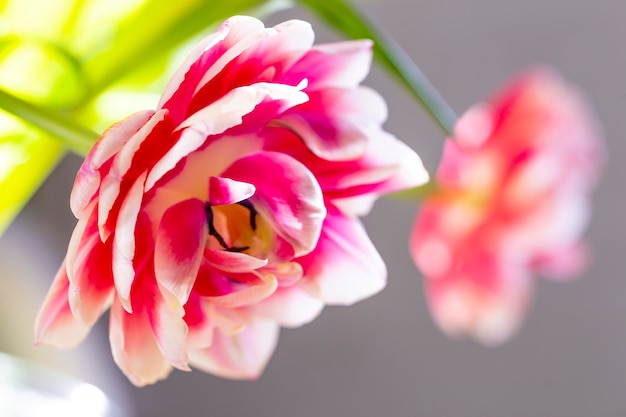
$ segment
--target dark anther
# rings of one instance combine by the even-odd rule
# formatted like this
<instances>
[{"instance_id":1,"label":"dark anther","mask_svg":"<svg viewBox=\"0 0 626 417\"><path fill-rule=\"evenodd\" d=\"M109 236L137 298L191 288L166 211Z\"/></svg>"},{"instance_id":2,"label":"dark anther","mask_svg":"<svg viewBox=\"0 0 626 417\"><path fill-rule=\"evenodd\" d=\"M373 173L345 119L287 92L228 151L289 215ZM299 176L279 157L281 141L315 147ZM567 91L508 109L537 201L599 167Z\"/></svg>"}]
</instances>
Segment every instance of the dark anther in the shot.
<instances>
[{"instance_id":1,"label":"dark anther","mask_svg":"<svg viewBox=\"0 0 626 417\"><path fill-rule=\"evenodd\" d=\"M236 204L238 204L248 209L250 213L250 225L253 231L256 231L256 217L258 213L252 204L248 199L240 201Z\"/></svg>"},{"instance_id":2,"label":"dark anther","mask_svg":"<svg viewBox=\"0 0 626 417\"><path fill-rule=\"evenodd\" d=\"M226 251L233 252L242 252L250 248L249 246L241 247L229 247L226 243L224 239L217 230L214 225L214 217L212 207L208 202L205 206L205 211L207 219L209 231L209 235L213 236L218 242Z\"/></svg>"},{"instance_id":3,"label":"dark anther","mask_svg":"<svg viewBox=\"0 0 626 417\"><path fill-rule=\"evenodd\" d=\"M224 249L228 252L234 252L239 253L249 249L249 246L245 246L243 247L232 247L226 248Z\"/></svg>"}]
</instances>

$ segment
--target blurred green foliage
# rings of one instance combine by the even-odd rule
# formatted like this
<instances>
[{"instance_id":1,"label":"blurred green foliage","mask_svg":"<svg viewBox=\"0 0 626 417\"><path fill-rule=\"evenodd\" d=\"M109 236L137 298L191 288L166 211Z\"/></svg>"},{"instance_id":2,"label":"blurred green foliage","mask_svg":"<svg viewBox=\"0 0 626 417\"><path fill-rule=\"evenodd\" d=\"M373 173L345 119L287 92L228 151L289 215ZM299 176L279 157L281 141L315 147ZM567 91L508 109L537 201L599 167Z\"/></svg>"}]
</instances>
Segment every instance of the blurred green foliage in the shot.
<instances>
[{"instance_id":1,"label":"blurred green foliage","mask_svg":"<svg viewBox=\"0 0 626 417\"><path fill-rule=\"evenodd\" d=\"M0 234L4 230L59 160L68 146L77 153L84 153L97 136L88 129L99 132L112 123L139 109L154 108L168 73L172 55L179 54L215 25L235 14L263 14L288 5L285 1L238 0L220 1L194 0L68 0L43 1L37 0L2 0L0 6L0 110L0 142ZM66 137L68 122L74 130Z\"/></svg>"},{"instance_id":2,"label":"blurred green foliage","mask_svg":"<svg viewBox=\"0 0 626 417\"><path fill-rule=\"evenodd\" d=\"M4 231L21 208L67 150L85 154L97 137L96 133L137 110L156 107L158 96L172 70L171 65L203 35L225 19L235 14L264 15L293 5L289 0L31 0L0 0L0 234ZM352 4L345 0L297 0L301 5L310 9L334 28L351 38L369 38L375 41L375 55L389 72L397 77L445 132L449 133L456 116L405 53Z\"/></svg>"}]
</instances>

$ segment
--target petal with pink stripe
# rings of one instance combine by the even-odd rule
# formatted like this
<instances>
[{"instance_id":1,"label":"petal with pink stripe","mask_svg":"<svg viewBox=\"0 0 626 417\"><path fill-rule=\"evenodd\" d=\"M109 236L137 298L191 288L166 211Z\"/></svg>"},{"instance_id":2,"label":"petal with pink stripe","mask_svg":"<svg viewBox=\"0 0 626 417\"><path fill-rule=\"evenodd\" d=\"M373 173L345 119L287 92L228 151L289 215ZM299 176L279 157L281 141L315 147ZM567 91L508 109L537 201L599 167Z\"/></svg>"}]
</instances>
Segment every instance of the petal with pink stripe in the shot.
<instances>
[{"instance_id":1,"label":"petal with pink stripe","mask_svg":"<svg viewBox=\"0 0 626 417\"><path fill-rule=\"evenodd\" d=\"M65 263L63 263L56 276L40 310L37 316L35 324L35 345L47 345L59 348L72 348L82 342L92 327L73 317L68 300L68 293L70 284L67 276Z\"/></svg>"},{"instance_id":2,"label":"petal with pink stripe","mask_svg":"<svg viewBox=\"0 0 626 417\"><path fill-rule=\"evenodd\" d=\"M315 45L279 80L288 84L298 83L302 79L308 79L311 91L337 87L342 88L354 88L364 80L370 69L372 58L372 40L357 40Z\"/></svg>"},{"instance_id":3,"label":"petal with pink stripe","mask_svg":"<svg viewBox=\"0 0 626 417\"><path fill-rule=\"evenodd\" d=\"M149 320L144 311L128 314L116 298L111 306L109 335L113 358L116 363L133 384L139 387L152 384L167 377L173 368L163 356L155 340Z\"/></svg>"},{"instance_id":4,"label":"petal with pink stripe","mask_svg":"<svg viewBox=\"0 0 626 417\"><path fill-rule=\"evenodd\" d=\"M147 110L138 112L115 124L105 131L88 154L77 175L72 191L70 199L70 206L72 211L76 217L82 217L87 206L97 192L100 187L101 181L101 174L99 171L104 164L111 159L134 134L151 118L154 113L152 110Z\"/></svg>"},{"instance_id":5,"label":"petal with pink stripe","mask_svg":"<svg viewBox=\"0 0 626 417\"><path fill-rule=\"evenodd\" d=\"M329 304L342 305L349 305L373 295L383 289L386 283L387 270L384 263L359 220L343 216L338 213L327 216L318 245L312 253L299 259L304 268L305 278L301 281L312 294L320 298Z\"/></svg>"},{"instance_id":6,"label":"petal with pink stripe","mask_svg":"<svg viewBox=\"0 0 626 417\"><path fill-rule=\"evenodd\" d=\"M190 362L192 366L202 370L222 377L234 379L256 379L263 371L275 349L279 333L279 326L272 321L260 319L251 319L245 329L233 335L226 335L220 332L215 334L212 345L208 349L190 351Z\"/></svg>"},{"instance_id":7,"label":"petal with pink stripe","mask_svg":"<svg viewBox=\"0 0 626 417\"><path fill-rule=\"evenodd\" d=\"M205 247L206 240L208 235L208 230L204 208L204 202L196 199L189 199L174 205L165 211L160 223L156 236L154 262L156 278L161 286L177 299L182 306L186 303L196 278Z\"/></svg>"}]
</instances>

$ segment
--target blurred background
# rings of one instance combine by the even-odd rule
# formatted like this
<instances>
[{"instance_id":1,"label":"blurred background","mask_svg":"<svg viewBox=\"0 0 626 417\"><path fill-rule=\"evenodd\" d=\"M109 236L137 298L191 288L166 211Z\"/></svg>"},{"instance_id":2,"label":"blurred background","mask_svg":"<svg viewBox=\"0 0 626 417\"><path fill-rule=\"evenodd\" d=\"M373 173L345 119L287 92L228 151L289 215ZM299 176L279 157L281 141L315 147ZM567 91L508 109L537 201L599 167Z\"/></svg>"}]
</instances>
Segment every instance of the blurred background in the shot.
<instances>
[{"instance_id":1,"label":"blurred background","mask_svg":"<svg viewBox=\"0 0 626 417\"><path fill-rule=\"evenodd\" d=\"M79 156L66 156L0 240L0 284L4 294L0 307L0 350L36 360L96 385L133 417L203 416L312 417L318 416L531 417L614 417L626 415L626 282L623 271L626 242L626 200L624 196L626 135L626 0L526 0L371 0L359 3L362 10L397 40L420 66L458 113L488 96L506 80L530 65L548 62L588 93L605 128L610 160L605 176L595 195L595 214L587 234L595 250L595 263L579 280L566 284L537 280L533 306L520 332L506 345L488 348L466 340L448 340L431 322L423 296L420 276L408 255L407 240L417 207L402 201L381 200L364 222L388 266L389 282L383 293L349 308L327 307L316 321L297 330L283 330L279 345L265 373L255 382L232 382L198 372L174 372L167 380L139 390L130 384L113 363L108 344L108 319L105 315L84 344L70 352L33 347L32 330L35 314L62 260L75 220L69 210L68 200L74 176L81 162ZM378 66L366 81L386 97L391 114L385 128L417 150L431 173L437 168L443 137L409 95ZM293 17L312 20L319 42L340 39L304 9L288 9L264 19L268 26Z\"/></svg>"}]
</instances>

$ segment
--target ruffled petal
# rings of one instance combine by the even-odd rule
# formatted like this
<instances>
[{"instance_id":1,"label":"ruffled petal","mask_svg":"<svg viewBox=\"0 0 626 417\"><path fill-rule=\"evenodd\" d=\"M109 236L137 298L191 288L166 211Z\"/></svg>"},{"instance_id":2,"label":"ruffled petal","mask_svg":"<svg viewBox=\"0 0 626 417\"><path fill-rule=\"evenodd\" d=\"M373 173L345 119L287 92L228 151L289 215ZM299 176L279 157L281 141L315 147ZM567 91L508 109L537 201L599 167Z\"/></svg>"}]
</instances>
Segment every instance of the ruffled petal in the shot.
<instances>
[{"instance_id":1,"label":"ruffled petal","mask_svg":"<svg viewBox=\"0 0 626 417\"><path fill-rule=\"evenodd\" d=\"M130 301L130 297L131 287L135 278L135 269L133 262L137 250L136 237L135 239L137 221L143 199L143 190L146 174L144 173L134 184L127 194L125 199L121 206L115 229L112 258L113 265L112 269L115 286L119 300L128 312L132 312Z\"/></svg>"},{"instance_id":2,"label":"ruffled petal","mask_svg":"<svg viewBox=\"0 0 626 417\"><path fill-rule=\"evenodd\" d=\"M137 312L133 314L128 314L116 298L111 306L110 317L110 328L109 333L112 352L114 361L133 384L139 387L152 384L167 377L173 368L164 357L155 341L150 322L144 312Z\"/></svg>"},{"instance_id":3,"label":"ruffled petal","mask_svg":"<svg viewBox=\"0 0 626 417\"><path fill-rule=\"evenodd\" d=\"M318 316L324 307L324 302L320 299L311 295L309 292L297 285L287 287L279 288L269 297L248 307L248 311L257 316L267 318L275 321L284 327L289 327L293 328L301 326L310 322Z\"/></svg>"},{"instance_id":4,"label":"ruffled petal","mask_svg":"<svg viewBox=\"0 0 626 417\"><path fill-rule=\"evenodd\" d=\"M353 163L346 163L345 169L340 175L332 175L332 172L324 172L320 182L323 188L336 189L330 193L334 198L344 198L367 193L375 193L379 195L420 186L428 182L429 175L418 155L403 142L382 130L373 134L366 153L363 158Z\"/></svg>"},{"instance_id":5,"label":"ruffled petal","mask_svg":"<svg viewBox=\"0 0 626 417\"><path fill-rule=\"evenodd\" d=\"M200 109L192 114L179 125L176 130L183 129L198 123L203 123L207 125L209 134L219 134L232 127L241 125L242 117L252 112L254 108L265 100L281 103L273 112L277 115L290 108L306 102L309 96L301 90L305 87L306 83L293 86L271 83L265 83L261 82L232 89L217 101ZM271 120L275 114L268 114L265 119Z\"/></svg>"},{"instance_id":6,"label":"ruffled petal","mask_svg":"<svg viewBox=\"0 0 626 417\"><path fill-rule=\"evenodd\" d=\"M94 219L82 237L76 260L72 265L66 260L68 276L70 277L69 305L75 317L91 327L109 306L112 300L114 291L111 258L112 249L110 242L104 243L100 242L97 226Z\"/></svg>"},{"instance_id":7,"label":"ruffled petal","mask_svg":"<svg viewBox=\"0 0 626 417\"><path fill-rule=\"evenodd\" d=\"M268 259L261 259L242 253L211 249L207 248L205 252L205 258L208 263L224 271L237 273L242 272L246 272L258 269L268 264Z\"/></svg>"},{"instance_id":8,"label":"ruffled petal","mask_svg":"<svg viewBox=\"0 0 626 417\"><path fill-rule=\"evenodd\" d=\"M372 40L356 40L317 45L313 46L281 79L281 81L291 84L305 78L309 81L309 92L328 88L355 88L366 78L370 68L372 59Z\"/></svg>"},{"instance_id":9,"label":"ruffled petal","mask_svg":"<svg viewBox=\"0 0 626 417\"><path fill-rule=\"evenodd\" d=\"M204 202L196 199L189 199L181 202L169 208L162 217L156 236L154 262L156 278L160 285L178 300L181 306L186 303L196 278L203 256L208 230L204 208Z\"/></svg>"},{"instance_id":10,"label":"ruffled petal","mask_svg":"<svg viewBox=\"0 0 626 417\"><path fill-rule=\"evenodd\" d=\"M257 135L250 134L233 136L227 135L221 135L212 139L205 147L189 154L180 163L180 169L171 171L159 180L155 177L162 175L151 172L147 181L148 186L158 180L157 186L152 188L154 195L147 205L152 217L157 219L161 217L166 209L175 202L191 198L195 198L205 201L210 200L208 182L211 176L220 177L224 170L239 158L259 151L262 147L262 138ZM184 129L181 139L186 135L198 135L198 140L205 140L197 125L193 128ZM208 159L211 163L207 164Z\"/></svg>"},{"instance_id":11,"label":"ruffled petal","mask_svg":"<svg viewBox=\"0 0 626 417\"><path fill-rule=\"evenodd\" d=\"M114 290L111 258L112 248L111 241L101 242L98 230L97 219L97 204L94 200L84 211L85 216L79 220L73 232L69 243L65 262L67 275L70 283L69 304L74 316L88 326L93 325L110 304Z\"/></svg>"},{"instance_id":12,"label":"ruffled petal","mask_svg":"<svg viewBox=\"0 0 626 417\"><path fill-rule=\"evenodd\" d=\"M138 112L113 125L103 133L87 156L78 173L74 184L70 198L70 206L72 211L77 218L82 217L86 208L100 187L101 181L101 177L100 168L116 154L122 147L153 115L155 111L148 110Z\"/></svg>"},{"instance_id":13,"label":"ruffled petal","mask_svg":"<svg viewBox=\"0 0 626 417\"><path fill-rule=\"evenodd\" d=\"M211 316L211 312L215 307L196 292L192 292L187 303L184 306L185 313L184 320L188 327L188 333L186 342L188 350L203 349L209 347L212 343L214 332L217 326L215 321Z\"/></svg>"},{"instance_id":14,"label":"ruffled petal","mask_svg":"<svg viewBox=\"0 0 626 417\"><path fill-rule=\"evenodd\" d=\"M320 91L308 92L309 101L287 111L276 121L296 133L306 144L309 149L320 158L333 161L352 160L362 157L370 143L370 138L373 132L380 130L381 125L387 117L387 107L381 96L373 90L362 87L353 89L327 89Z\"/></svg>"},{"instance_id":15,"label":"ruffled petal","mask_svg":"<svg viewBox=\"0 0 626 417\"><path fill-rule=\"evenodd\" d=\"M330 304L349 305L375 294L385 287L387 271L384 263L368 236L360 221L337 214L328 214L318 244L314 251L298 260L303 266L305 276L302 282L310 293Z\"/></svg>"},{"instance_id":16,"label":"ruffled petal","mask_svg":"<svg viewBox=\"0 0 626 417\"><path fill-rule=\"evenodd\" d=\"M92 202L89 207L85 209L85 216L79 219L72 233L68 246L65 262L69 280L72 285L77 286L78 284L75 275L75 264L84 264L84 259L90 256L90 249L94 247L97 243L92 235L92 231L95 230L97 235L97 240L100 241L98 233L97 218L97 202Z\"/></svg>"},{"instance_id":17,"label":"ruffled petal","mask_svg":"<svg viewBox=\"0 0 626 417\"><path fill-rule=\"evenodd\" d=\"M220 45L230 33L230 25L225 21L216 31L200 41L196 46L189 54L171 77L165 87L161 96L157 107L158 109L167 108L170 112L175 120L182 120L185 115L176 113L187 107L199 78L207 68L228 49L225 44Z\"/></svg>"},{"instance_id":18,"label":"ruffled petal","mask_svg":"<svg viewBox=\"0 0 626 417\"><path fill-rule=\"evenodd\" d=\"M105 177L102 178L102 183L100 189L100 196L98 204L98 221L101 237L103 241L107 240L113 230L112 222L115 218L116 211L113 209L115 205L120 203L120 195L123 195L124 190L123 183L129 184L133 184L136 178L127 175L130 169L137 173L137 177L143 173L144 168L155 162L150 160L145 156L138 158L139 151L144 143L151 135L159 124L167 118L167 110L162 110L155 113L124 145L116 154L113 160L111 168ZM155 132L161 142L163 142L160 132Z\"/></svg>"},{"instance_id":19,"label":"ruffled petal","mask_svg":"<svg viewBox=\"0 0 626 417\"><path fill-rule=\"evenodd\" d=\"M279 326L271 321L259 319L251 319L245 329L233 335L228 335L218 332L214 335L213 343L208 349L190 351L190 362L192 366L202 370L222 377L234 379L254 379L258 378L267 364L275 348L279 333Z\"/></svg>"},{"instance_id":20,"label":"ruffled petal","mask_svg":"<svg viewBox=\"0 0 626 417\"><path fill-rule=\"evenodd\" d=\"M169 302L167 297L161 297L156 288L152 288L152 296L145 307L152 329L155 341L161 353L169 363L178 369L186 371L190 370L188 366L188 356L186 342L188 331L188 327L183 319L184 313L184 309L180 304Z\"/></svg>"},{"instance_id":21,"label":"ruffled petal","mask_svg":"<svg viewBox=\"0 0 626 417\"><path fill-rule=\"evenodd\" d=\"M324 193L325 198L337 206L340 199L343 212L354 216L366 214L377 197L383 194L415 187L425 184L430 178L418 155L408 146L393 136L379 129L374 129L368 133L369 143L365 154L360 158L348 161L328 161L317 156L293 133L280 128L269 128L262 132L266 141L265 150L287 153L302 163L313 173Z\"/></svg>"},{"instance_id":22,"label":"ruffled petal","mask_svg":"<svg viewBox=\"0 0 626 417\"><path fill-rule=\"evenodd\" d=\"M236 181L228 178L214 177L209 178L209 203L215 206L233 204L244 200L254 195L256 189L252 184Z\"/></svg>"},{"instance_id":23,"label":"ruffled petal","mask_svg":"<svg viewBox=\"0 0 626 417\"><path fill-rule=\"evenodd\" d=\"M219 297L244 290L245 288L256 286L269 288L264 293L270 294L277 286L276 280L270 275L268 280L266 274L245 271L237 273L233 272L228 272L221 270L207 262L203 262L199 270L193 293L208 299L212 297Z\"/></svg>"},{"instance_id":24,"label":"ruffled petal","mask_svg":"<svg viewBox=\"0 0 626 417\"><path fill-rule=\"evenodd\" d=\"M263 116L259 122L259 129L276 115L286 109L305 102L308 98L299 86L294 87L277 84L260 83L254 85L237 88L230 91L218 100L211 104L204 107L184 120L176 129L182 131L180 138L152 168L147 180L146 191L150 190L155 184L169 172L174 169L179 162L206 143L209 137L223 133L228 129L242 124L242 118L252 112L260 104L266 100L272 102L273 106L265 106L262 112ZM247 121L246 126L250 127L253 121Z\"/></svg>"},{"instance_id":25,"label":"ruffled petal","mask_svg":"<svg viewBox=\"0 0 626 417\"><path fill-rule=\"evenodd\" d=\"M248 282L242 285L236 285L237 289L227 294L213 297L206 297L207 300L222 307L233 308L243 307L253 305L267 298L276 292L278 285L276 277L268 274L259 274L261 279L258 279L253 282Z\"/></svg>"},{"instance_id":26,"label":"ruffled petal","mask_svg":"<svg viewBox=\"0 0 626 417\"><path fill-rule=\"evenodd\" d=\"M74 317L71 311L68 300L68 293L70 284L67 276L65 263L63 263L56 276L37 316L35 324L35 345L48 345L60 348L73 348L84 340L92 326L87 325Z\"/></svg>"},{"instance_id":27,"label":"ruffled petal","mask_svg":"<svg viewBox=\"0 0 626 417\"><path fill-rule=\"evenodd\" d=\"M285 84L281 79L281 74L288 70L310 47L313 42L314 35L310 24L297 20L291 20L278 25L273 28L266 28L260 31L251 33L236 44L208 70L198 85L193 99L189 105L189 114L193 113L224 96L231 90L243 86L266 82L274 84ZM286 84L293 86L301 85L305 77Z\"/></svg>"}]
</instances>

